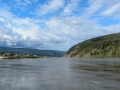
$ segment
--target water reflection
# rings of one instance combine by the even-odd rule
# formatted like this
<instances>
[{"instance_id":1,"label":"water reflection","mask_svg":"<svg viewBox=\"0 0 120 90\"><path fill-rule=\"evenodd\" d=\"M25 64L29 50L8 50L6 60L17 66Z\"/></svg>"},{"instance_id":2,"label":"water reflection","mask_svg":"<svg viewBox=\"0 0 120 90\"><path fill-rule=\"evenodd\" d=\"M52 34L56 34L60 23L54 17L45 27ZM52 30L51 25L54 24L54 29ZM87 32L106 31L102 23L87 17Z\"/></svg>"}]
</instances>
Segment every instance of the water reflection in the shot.
<instances>
[{"instance_id":1,"label":"water reflection","mask_svg":"<svg viewBox=\"0 0 120 90\"><path fill-rule=\"evenodd\" d=\"M120 87L120 79L119 72L120 74L120 69L119 67L120 63L119 59L114 59L114 61L111 59L75 59L55 58L50 58L48 59L40 59L20 60L1 60L0 63L0 72L1 70L0 77L0 90L118 90Z\"/></svg>"}]
</instances>

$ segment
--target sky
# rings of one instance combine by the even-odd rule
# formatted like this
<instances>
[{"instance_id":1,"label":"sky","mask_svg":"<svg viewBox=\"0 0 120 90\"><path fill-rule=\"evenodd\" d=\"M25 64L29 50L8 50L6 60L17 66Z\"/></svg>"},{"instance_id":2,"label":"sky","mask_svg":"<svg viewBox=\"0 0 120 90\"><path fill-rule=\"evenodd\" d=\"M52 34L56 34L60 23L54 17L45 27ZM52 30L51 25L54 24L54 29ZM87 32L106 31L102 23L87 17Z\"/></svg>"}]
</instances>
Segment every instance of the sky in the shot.
<instances>
[{"instance_id":1,"label":"sky","mask_svg":"<svg viewBox=\"0 0 120 90\"><path fill-rule=\"evenodd\" d=\"M69 48L78 43L91 38L103 35L120 32L120 0L0 0L0 46L8 47L21 48L32 48L46 50L54 50L67 51Z\"/></svg>"}]
</instances>

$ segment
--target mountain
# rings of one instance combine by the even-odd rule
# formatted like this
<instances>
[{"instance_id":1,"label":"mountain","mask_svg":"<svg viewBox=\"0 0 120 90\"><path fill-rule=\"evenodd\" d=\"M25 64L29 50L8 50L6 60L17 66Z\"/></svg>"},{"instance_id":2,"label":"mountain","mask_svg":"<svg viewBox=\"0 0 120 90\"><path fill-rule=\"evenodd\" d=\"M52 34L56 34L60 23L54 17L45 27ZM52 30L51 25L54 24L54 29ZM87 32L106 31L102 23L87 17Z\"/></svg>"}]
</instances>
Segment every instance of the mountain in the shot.
<instances>
[{"instance_id":1,"label":"mountain","mask_svg":"<svg viewBox=\"0 0 120 90\"><path fill-rule=\"evenodd\" d=\"M60 57L66 52L61 51L51 50L42 50L34 49L20 48L14 48L4 47L0 47L0 53L11 53L21 55L32 55L45 56L56 57Z\"/></svg>"},{"instance_id":2,"label":"mountain","mask_svg":"<svg viewBox=\"0 0 120 90\"><path fill-rule=\"evenodd\" d=\"M94 38L84 41L81 43L79 43L70 48L64 55L63 57L69 57L84 58L115 58L120 57L120 33L114 33L116 34L111 34L98 37Z\"/></svg>"}]
</instances>

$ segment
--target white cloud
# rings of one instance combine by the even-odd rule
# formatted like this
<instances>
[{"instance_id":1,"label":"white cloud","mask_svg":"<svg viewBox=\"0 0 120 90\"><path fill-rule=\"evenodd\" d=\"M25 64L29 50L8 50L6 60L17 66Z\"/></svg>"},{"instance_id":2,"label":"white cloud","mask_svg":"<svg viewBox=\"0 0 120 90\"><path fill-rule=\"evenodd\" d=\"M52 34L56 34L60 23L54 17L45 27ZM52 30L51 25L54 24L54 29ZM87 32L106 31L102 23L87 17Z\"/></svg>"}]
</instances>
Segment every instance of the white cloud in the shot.
<instances>
[{"instance_id":1,"label":"white cloud","mask_svg":"<svg viewBox=\"0 0 120 90\"><path fill-rule=\"evenodd\" d=\"M109 33L116 33L120 32L120 24L115 24L117 25L112 25L104 27Z\"/></svg>"},{"instance_id":2,"label":"white cloud","mask_svg":"<svg viewBox=\"0 0 120 90\"><path fill-rule=\"evenodd\" d=\"M116 13L120 12L119 11L120 5L120 1L118 0L113 0L115 1L111 0L89 0L88 3L88 5L85 9L83 13L83 15L86 19L87 16L88 18L94 16L102 16L100 15L105 16L118 15Z\"/></svg>"},{"instance_id":3,"label":"white cloud","mask_svg":"<svg viewBox=\"0 0 120 90\"><path fill-rule=\"evenodd\" d=\"M98 14L98 11L102 8L104 4L102 4L103 0L89 0L88 3L88 7L86 7L83 13L85 15L82 15L86 17L90 17L97 14L94 14L97 12Z\"/></svg>"},{"instance_id":4,"label":"white cloud","mask_svg":"<svg viewBox=\"0 0 120 90\"><path fill-rule=\"evenodd\" d=\"M39 1L37 0L31 0L36 3Z\"/></svg>"},{"instance_id":5,"label":"white cloud","mask_svg":"<svg viewBox=\"0 0 120 90\"><path fill-rule=\"evenodd\" d=\"M33 19L25 18L22 19L15 16L13 14L6 10L0 10L0 12L3 12L0 15L0 31L1 43L2 41L1 46L4 44L4 46L8 46L23 47L32 47L37 46L34 48L41 48L39 47L44 46L44 42L38 37L41 33L39 31L39 26L35 25L33 21L31 20ZM38 44L39 42L39 46Z\"/></svg>"},{"instance_id":6,"label":"white cloud","mask_svg":"<svg viewBox=\"0 0 120 90\"><path fill-rule=\"evenodd\" d=\"M1 18L4 18L4 20L14 17L14 15L7 10L5 9L7 8L0 8L0 14Z\"/></svg>"},{"instance_id":7,"label":"white cloud","mask_svg":"<svg viewBox=\"0 0 120 90\"><path fill-rule=\"evenodd\" d=\"M30 0L15 0L15 1L18 6L25 5L25 6L31 4L32 4Z\"/></svg>"},{"instance_id":8,"label":"white cloud","mask_svg":"<svg viewBox=\"0 0 120 90\"><path fill-rule=\"evenodd\" d=\"M41 49L51 49L62 50L66 50L68 49L75 44L84 40L97 36L105 34L114 32L118 32L119 29L115 29L120 27L116 26L114 26L115 27L114 31L111 30L113 29L108 29L112 27L113 27L113 26L103 27L98 25L96 21L83 19L84 18L76 16L66 17L53 17L47 20L43 20L30 18L20 18L7 11L2 12L7 14L1 14L0 17L1 22L0 24L1 38L2 45L10 46L23 47L32 47ZM41 23L45 25L44 29L41 24L38 23Z\"/></svg>"},{"instance_id":9,"label":"white cloud","mask_svg":"<svg viewBox=\"0 0 120 90\"><path fill-rule=\"evenodd\" d=\"M119 12L120 14L119 8L120 10L120 3L118 3L114 5L110 7L109 7L101 13L101 15L108 16L110 16L116 13L117 12Z\"/></svg>"},{"instance_id":10,"label":"white cloud","mask_svg":"<svg viewBox=\"0 0 120 90\"><path fill-rule=\"evenodd\" d=\"M5 19L1 17L0 16L0 21L5 22Z\"/></svg>"},{"instance_id":11,"label":"white cloud","mask_svg":"<svg viewBox=\"0 0 120 90\"><path fill-rule=\"evenodd\" d=\"M12 29L6 27L3 22L0 22L0 36L1 40L0 41L1 43L0 44L1 46L6 46L15 44L16 40L22 37L22 35L17 33L13 31L12 30ZM3 45L3 44L4 44L5 45Z\"/></svg>"},{"instance_id":12,"label":"white cloud","mask_svg":"<svg viewBox=\"0 0 120 90\"><path fill-rule=\"evenodd\" d=\"M70 3L67 4L63 10L63 14L65 15L69 15L73 13L73 11L79 11L77 10L78 8L79 2L82 0L70 0Z\"/></svg>"},{"instance_id":13,"label":"white cloud","mask_svg":"<svg viewBox=\"0 0 120 90\"><path fill-rule=\"evenodd\" d=\"M31 4L31 1L29 0L24 0L25 3L30 4Z\"/></svg>"},{"instance_id":14,"label":"white cloud","mask_svg":"<svg viewBox=\"0 0 120 90\"><path fill-rule=\"evenodd\" d=\"M64 6L64 0L49 0L48 2L43 5L40 5L37 11L38 14L40 15L44 15L49 13L54 12L58 10Z\"/></svg>"},{"instance_id":15,"label":"white cloud","mask_svg":"<svg viewBox=\"0 0 120 90\"><path fill-rule=\"evenodd\" d=\"M69 17L67 18L53 18L47 21L46 22L46 23L49 28L49 31L50 29L52 33L55 32L57 32L54 34L58 34L56 35L62 37L66 38L64 39L66 43L68 43L73 42L73 43L72 45L76 43L84 40L85 39L89 38L93 36L101 35L103 34L101 30L100 32L97 26L95 26L95 22L91 23L92 22L84 19L79 18L81 17Z\"/></svg>"},{"instance_id":16,"label":"white cloud","mask_svg":"<svg viewBox=\"0 0 120 90\"><path fill-rule=\"evenodd\" d=\"M65 15L53 16L49 17L49 19L38 17L40 18L33 18L27 17L21 18L15 15L10 11L6 9L1 8L0 11L0 35L1 39L0 42L1 46L5 46L24 47L30 47L42 49L48 49L65 50L69 49L72 46L77 43L82 41L93 37L111 33L118 32L119 32L120 28L120 26L119 24L115 25L103 26L99 25L96 19L87 19L95 15L102 16L101 13L104 13L104 15L112 15L117 12L118 14L119 10L119 5L118 0L114 0L116 1L113 3L112 2L114 1L108 2L109 0L104 1L102 0L89 0L89 4L88 7L81 7L85 10L82 15L79 16L74 14L74 10L75 12L78 7L79 2L80 4L80 0L71 0L65 7L65 3L64 0L52 0L40 6L39 10L39 14L43 16L52 12L59 11L59 9L64 9L59 12ZM29 2L30 0L23 1L27 3L27 4L31 4ZM109 11L109 7L110 9L112 11ZM68 18L67 15L70 15ZM21 0L20 1L17 2L21 2ZM65 17L63 16L66 15Z\"/></svg>"},{"instance_id":17,"label":"white cloud","mask_svg":"<svg viewBox=\"0 0 120 90\"><path fill-rule=\"evenodd\" d=\"M35 3L37 3L37 0L36 2L33 0L12 0L15 2L10 4L13 6L10 6L12 10L17 10L18 11L19 10L23 12L25 12L26 10L26 13L28 9L33 7L31 6ZM31 13L30 11L29 13Z\"/></svg>"},{"instance_id":18,"label":"white cloud","mask_svg":"<svg viewBox=\"0 0 120 90\"><path fill-rule=\"evenodd\" d=\"M36 24L36 20L31 18L19 18L13 15L9 12L7 11L2 12L7 14L1 14L0 17L1 17L0 20L1 21L0 25L1 25L0 29L0 33L2 38L1 39L4 45L5 43L5 46L9 46L24 47L30 47L46 49L50 49L57 44L63 42L63 40L61 36L57 36L56 32L52 33L54 32L50 31L46 32L47 30L43 28L41 27L43 26L39 26L39 24ZM42 22L38 20L37 20L37 23ZM11 15L8 17L6 16Z\"/></svg>"}]
</instances>

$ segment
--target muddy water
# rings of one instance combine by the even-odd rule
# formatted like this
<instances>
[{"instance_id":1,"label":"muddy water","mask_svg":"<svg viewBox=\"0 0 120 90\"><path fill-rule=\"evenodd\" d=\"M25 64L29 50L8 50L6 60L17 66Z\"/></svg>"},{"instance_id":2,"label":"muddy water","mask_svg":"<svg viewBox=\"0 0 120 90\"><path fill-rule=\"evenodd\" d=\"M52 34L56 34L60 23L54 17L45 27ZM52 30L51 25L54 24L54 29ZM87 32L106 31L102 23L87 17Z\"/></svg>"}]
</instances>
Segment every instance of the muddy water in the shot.
<instances>
[{"instance_id":1,"label":"muddy water","mask_svg":"<svg viewBox=\"0 0 120 90\"><path fill-rule=\"evenodd\" d=\"M42 58L40 59L22 59L16 60L0 60L0 90L120 90L120 59L85 59L63 58Z\"/></svg>"}]
</instances>

